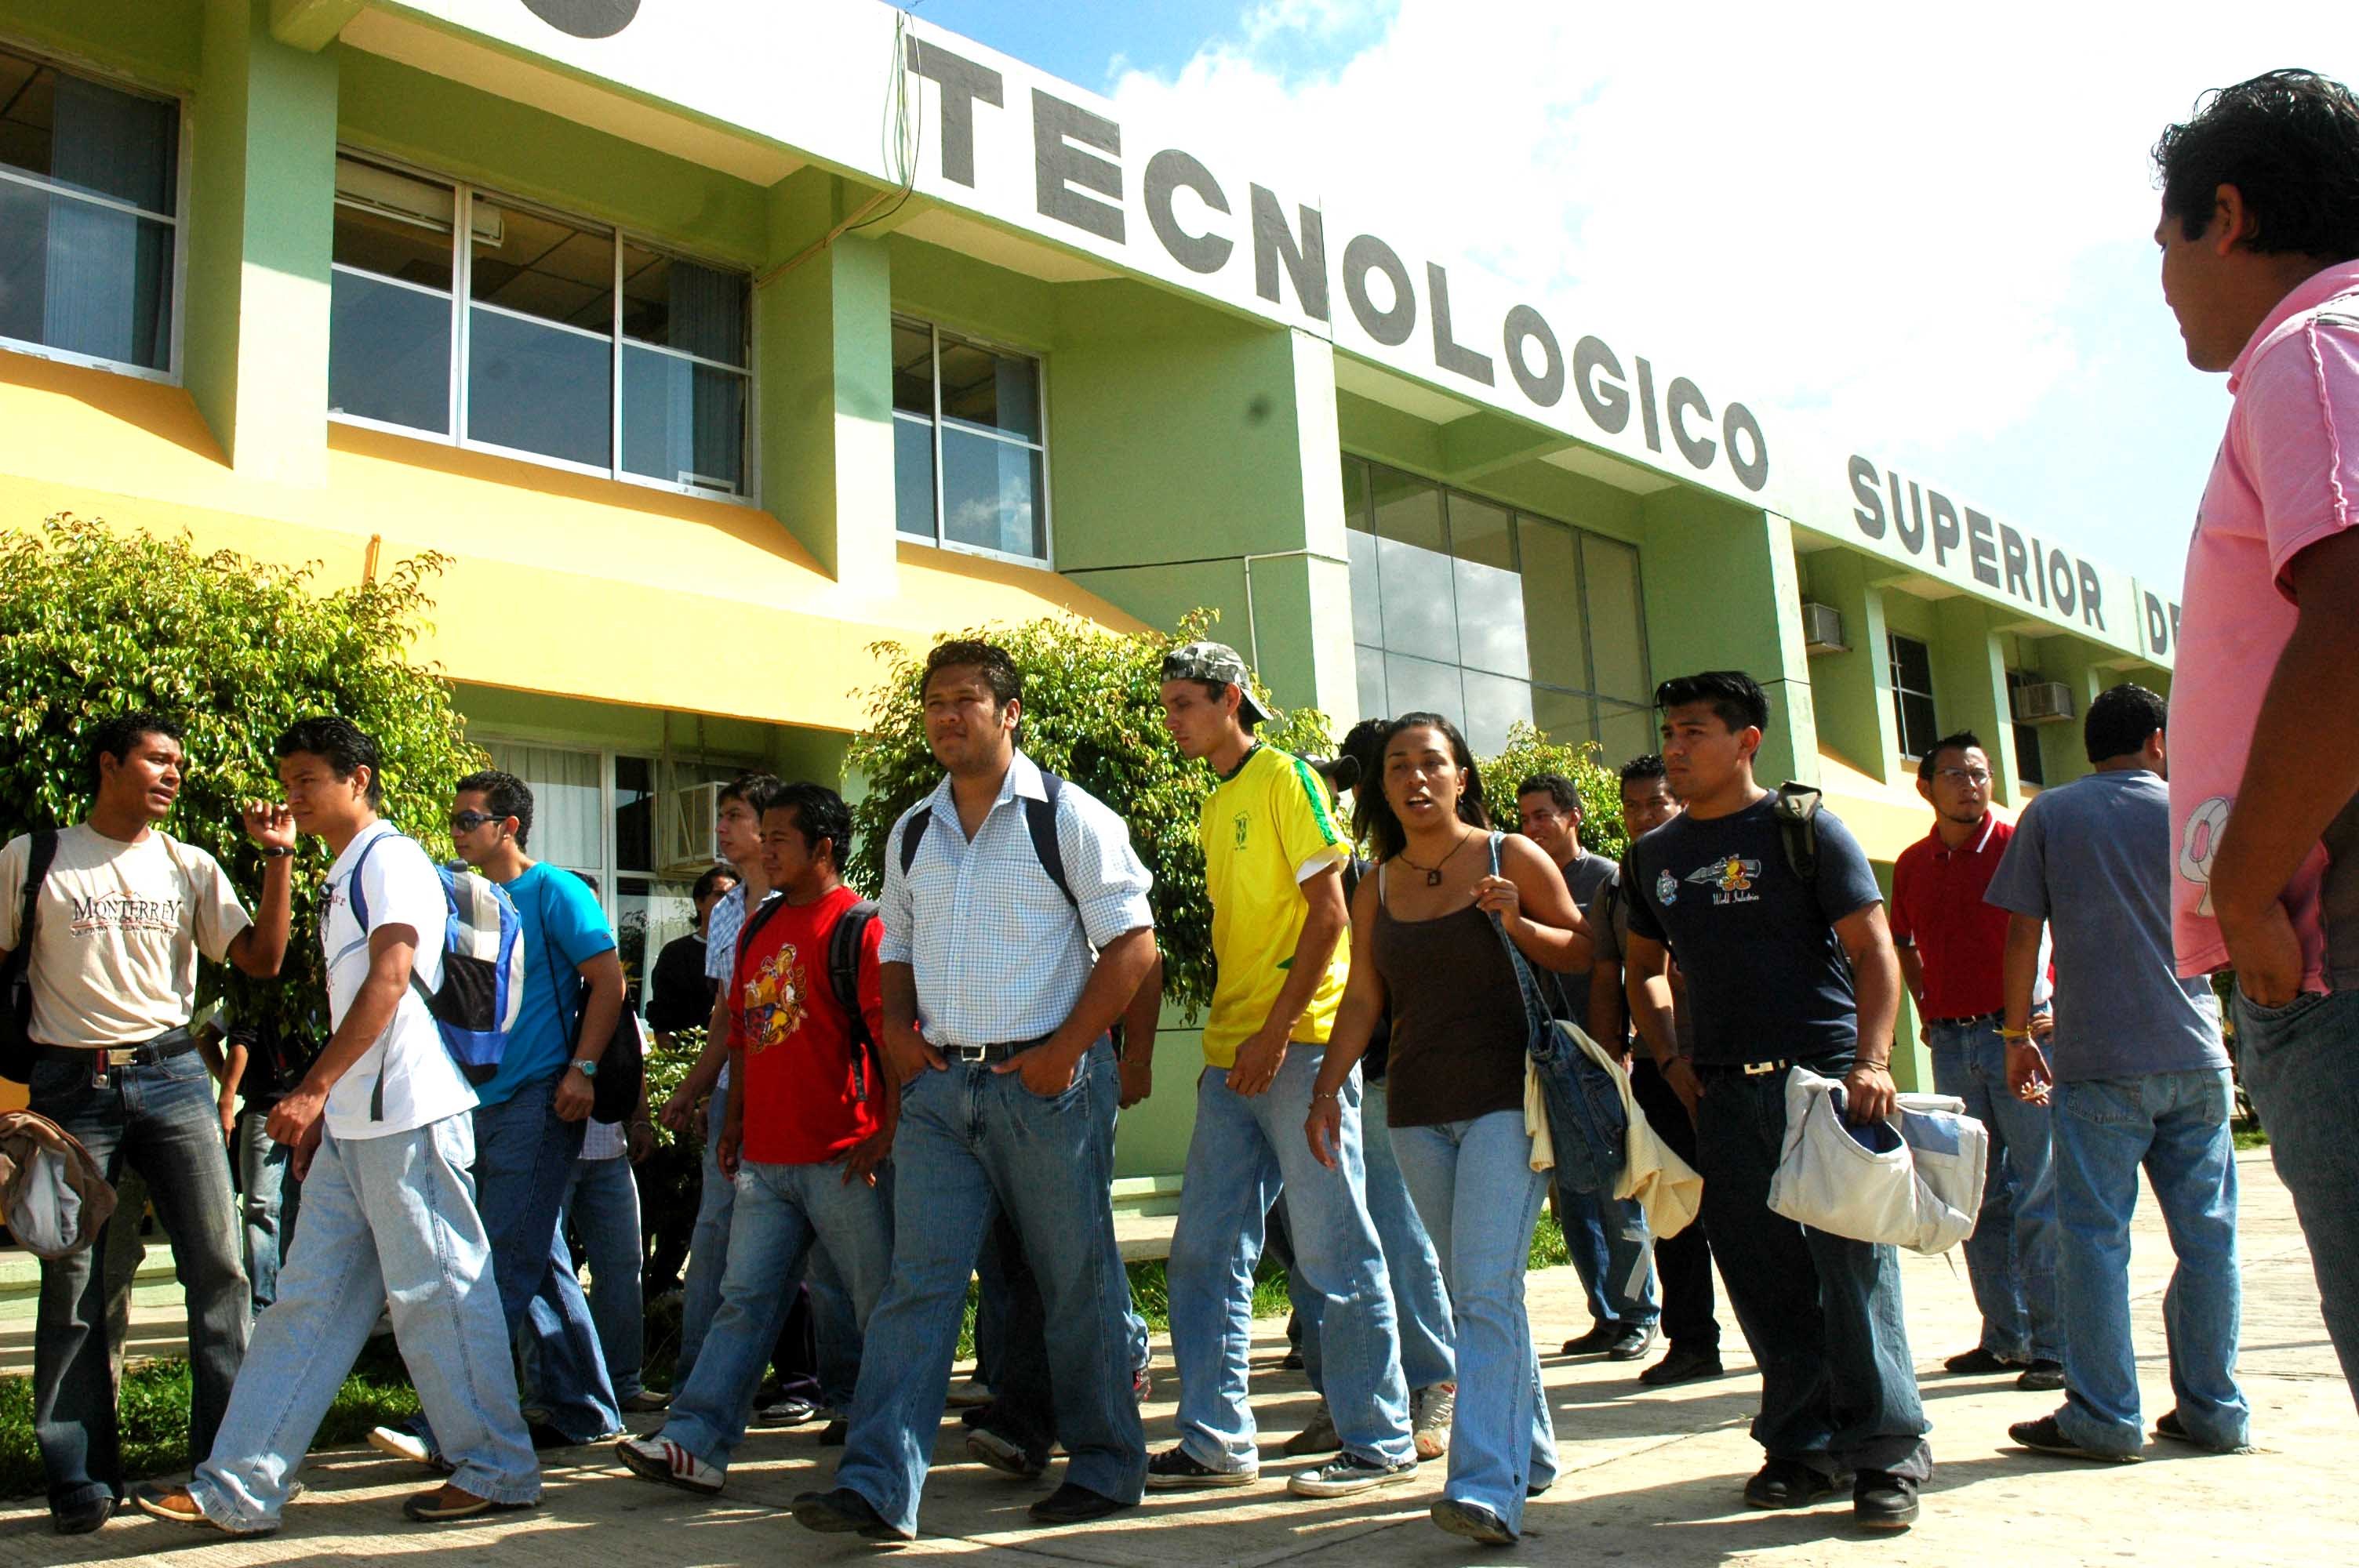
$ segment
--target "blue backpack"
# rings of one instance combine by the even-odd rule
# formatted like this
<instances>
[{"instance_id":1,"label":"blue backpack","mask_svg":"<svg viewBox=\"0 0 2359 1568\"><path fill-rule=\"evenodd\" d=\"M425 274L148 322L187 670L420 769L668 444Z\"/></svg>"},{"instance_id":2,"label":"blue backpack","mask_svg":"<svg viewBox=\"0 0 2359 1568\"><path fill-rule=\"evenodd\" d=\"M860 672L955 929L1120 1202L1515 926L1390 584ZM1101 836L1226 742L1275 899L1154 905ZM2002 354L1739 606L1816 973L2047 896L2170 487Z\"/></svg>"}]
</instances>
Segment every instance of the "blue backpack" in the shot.
<instances>
[{"instance_id":1,"label":"blue backpack","mask_svg":"<svg viewBox=\"0 0 2359 1568\"><path fill-rule=\"evenodd\" d=\"M445 1049L471 1084L480 1086L497 1075L508 1033L517 1019L523 1000L525 962L519 914L505 889L461 862L436 867L446 901L442 979L439 989L429 990L413 968L410 982L438 1026ZM361 873L369 854L390 835L383 835L364 848L346 884L354 917L365 935L371 926L361 887ZM381 1116L381 1081L372 1116Z\"/></svg>"}]
</instances>

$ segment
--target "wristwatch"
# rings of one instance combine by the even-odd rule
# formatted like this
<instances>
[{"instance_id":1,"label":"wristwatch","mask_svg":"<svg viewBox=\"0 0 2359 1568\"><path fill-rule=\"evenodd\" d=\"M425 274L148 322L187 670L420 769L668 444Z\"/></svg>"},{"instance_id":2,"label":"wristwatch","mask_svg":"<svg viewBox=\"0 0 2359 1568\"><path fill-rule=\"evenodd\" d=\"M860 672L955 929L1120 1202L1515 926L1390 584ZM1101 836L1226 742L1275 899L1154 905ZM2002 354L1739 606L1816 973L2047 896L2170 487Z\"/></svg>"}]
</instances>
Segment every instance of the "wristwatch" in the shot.
<instances>
[{"instance_id":1,"label":"wristwatch","mask_svg":"<svg viewBox=\"0 0 2359 1568\"><path fill-rule=\"evenodd\" d=\"M594 1078L598 1065L596 1061L584 1059L575 1059L571 1062L571 1066L578 1071L586 1078Z\"/></svg>"},{"instance_id":2,"label":"wristwatch","mask_svg":"<svg viewBox=\"0 0 2359 1568\"><path fill-rule=\"evenodd\" d=\"M290 857L296 854L296 849L291 846L262 846L258 851L263 859L275 859Z\"/></svg>"}]
</instances>

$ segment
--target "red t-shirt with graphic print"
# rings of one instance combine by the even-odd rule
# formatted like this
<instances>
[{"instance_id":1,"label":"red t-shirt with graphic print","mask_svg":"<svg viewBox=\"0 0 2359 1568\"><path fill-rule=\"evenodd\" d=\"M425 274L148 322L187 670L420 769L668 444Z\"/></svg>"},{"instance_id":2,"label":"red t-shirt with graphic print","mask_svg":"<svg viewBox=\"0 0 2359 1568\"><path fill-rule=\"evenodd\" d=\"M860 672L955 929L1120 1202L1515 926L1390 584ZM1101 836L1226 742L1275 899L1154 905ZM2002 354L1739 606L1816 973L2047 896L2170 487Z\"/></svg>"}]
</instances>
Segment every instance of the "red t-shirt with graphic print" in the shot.
<instances>
[{"instance_id":1,"label":"red t-shirt with graphic print","mask_svg":"<svg viewBox=\"0 0 2359 1568\"><path fill-rule=\"evenodd\" d=\"M805 1164L830 1162L878 1130L882 1092L874 1068L865 1065L853 1041L851 1022L833 992L826 968L830 942L836 923L859 899L851 889L840 886L809 905L777 904L764 924L742 939L728 996L739 1065L732 1091L744 1097L742 1159L763 1163ZM858 999L872 1038L881 1038L881 998L877 957L883 923L872 920L864 935L858 969Z\"/></svg>"}]
</instances>

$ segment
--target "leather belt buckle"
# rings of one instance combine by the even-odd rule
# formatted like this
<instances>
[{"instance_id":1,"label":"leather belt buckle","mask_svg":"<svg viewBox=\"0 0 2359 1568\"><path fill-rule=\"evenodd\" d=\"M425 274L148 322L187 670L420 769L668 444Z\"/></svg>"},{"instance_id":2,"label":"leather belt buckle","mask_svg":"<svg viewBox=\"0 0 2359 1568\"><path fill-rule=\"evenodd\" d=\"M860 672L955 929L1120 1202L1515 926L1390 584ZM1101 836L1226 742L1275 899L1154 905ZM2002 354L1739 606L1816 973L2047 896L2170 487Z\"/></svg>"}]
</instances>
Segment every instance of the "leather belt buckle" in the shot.
<instances>
[{"instance_id":1,"label":"leather belt buckle","mask_svg":"<svg viewBox=\"0 0 2359 1568\"><path fill-rule=\"evenodd\" d=\"M139 1059L139 1047L104 1049L98 1054L103 1065L108 1070L136 1065Z\"/></svg>"},{"instance_id":2,"label":"leather belt buckle","mask_svg":"<svg viewBox=\"0 0 2359 1568\"><path fill-rule=\"evenodd\" d=\"M1742 1064L1742 1070L1745 1076L1751 1077L1766 1076L1782 1070L1788 1065L1780 1061Z\"/></svg>"},{"instance_id":3,"label":"leather belt buckle","mask_svg":"<svg viewBox=\"0 0 2359 1568\"><path fill-rule=\"evenodd\" d=\"M988 1060L989 1048L984 1046L946 1045L940 1048L946 1060L965 1063L983 1063Z\"/></svg>"}]
</instances>

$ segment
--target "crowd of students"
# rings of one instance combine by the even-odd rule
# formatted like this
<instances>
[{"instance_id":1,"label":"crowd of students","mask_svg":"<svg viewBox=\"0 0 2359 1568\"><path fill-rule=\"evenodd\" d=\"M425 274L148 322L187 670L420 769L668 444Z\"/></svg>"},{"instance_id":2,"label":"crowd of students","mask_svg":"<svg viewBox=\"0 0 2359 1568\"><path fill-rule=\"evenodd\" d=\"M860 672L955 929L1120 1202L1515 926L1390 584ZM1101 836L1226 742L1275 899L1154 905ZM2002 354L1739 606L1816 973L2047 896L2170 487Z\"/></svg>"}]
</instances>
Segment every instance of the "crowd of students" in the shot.
<instances>
[{"instance_id":1,"label":"crowd of students","mask_svg":"<svg viewBox=\"0 0 2359 1568\"><path fill-rule=\"evenodd\" d=\"M370 1441L440 1474L404 1511L429 1524L534 1505L540 1448L607 1441L636 1476L717 1494L778 1361L778 1420L831 1414L833 1485L794 1500L801 1526L896 1541L916 1535L970 1281L982 1269L987 1400L970 1411L969 1454L1027 1480L1067 1455L1034 1520L1074 1526L1137 1507L1147 1491L1250 1487L1262 1463L1247 1366L1254 1271L1280 1217L1316 1420L1286 1442L1291 1494L1328 1499L1404 1487L1445 1459L1433 1522L1477 1543L1512 1543L1558 1463L1523 1278L1553 1142L1526 1100L1531 1043L1568 1019L1624 1062L1645 1122L1701 1175L1701 1222L1658 1240L1638 1205L1558 1184L1554 1200L1594 1319L1563 1351L1641 1361L1648 1386L1720 1375L1713 1265L1761 1375L1749 1507L1802 1509L1846 1489L1860 1525L1906 1529L1934 1470L1894 1249L1799 1225L1770 1208L1795 1069L1838 1081L1854 1123L1895 1111L1891 1055L1903 988L1914 998L1937 1080L1989 1130L1989 1184L1966 1259L1983 1332L1946 1367L2064 1395L2057 1411L2008 1429L2022 1447L2099 1460L2134 1459L2147 1437L2129 1336L2128 1220L2144 1170L2179 1260L2167 1304L2173 1395L2152 1434L2220 1453L2251 1442L2238 1349L2232 1075L2208 974L2234 968L2237 1040L2307 1233L2345 1373L2359 1366L2351 1100L2342 839L2359 785L2359 728L2306 725L2311 693L2359 684L2359 442L2334 439L2359 403L2359 212L2318 233L2258 220L2239 159L2276 134L2359 177L2359 102L2321 79L2282 72L2231 91L2163 143L2165 286L2199 366L2232 369L2239 398L2190 563L2178 723L2153 691L2118 685L2085 716L2090 775L1995 817L1991 756L1971 732L1942 737L1919 766L1932 829L1897 860L1888 902L1851 832L1755 778L1771 703L1748 675L1708 670L1660 685L1661 752L1621 767L1622 861L1583 851L1581 796L1546 773L1494 805L1457 725L1428 711L1359 725L1332 770L1260 741L1269 714L1234 649L1194 643L1166 656L1160 695L1173 744L1213 776L1200 818L1216 976L1169 1278L1177 1441L1147 1450L1146 1330L1130 1300L1110 1206L1117 1112L1148 1095L1162 979L1147 872L1120 811L1024 754L1022 677L1000 647L960 639L931 650L919 692L940 784L891 827L875 905L845 884L853 816L832 788L749 775L723 794L720 870L696 886L701 940L658 960L657 1026L708 1025L704 1054L668 1104L592 1123L598 1070L625 1000L613 932L584 881L531 860L532 792L496 771L460 781L447 819L457 855L513 909L523 982L495 1070L463 1070L434 1011L484 911L387 821L376 742L342 718L304 719L276 741L283 804L250 803L243 819L266 869L254 916L212 857L164 832L187 761L169 717L130 713L92 730L89 818L0 850L0 949L30 948L33 1108L77 1137L106 1173L145 1173L189 1295L193 1476L136 1495L147 1515L242 1535L277 1530L309 1442L366 1337L388 1316L423 1413ZM333 857L320 908L332 1033L294 1082L272 1082L245 1170L278 1157L302 1199L266 1304L242 1261L224 1141L237 1075L190 1030L199 956L266 980L287 951L296 835L317 835ZM43 1265L34 1414L58 1530L96 1530L123 1498L99 1248ZM669 1405L638 1378L637 1241L627 1162L702 1116L707 1153ZM569 1215L594 1260L586 1297L564 1234Z\"/></svg>"}]
</instances>

